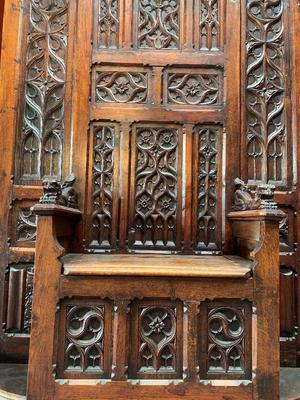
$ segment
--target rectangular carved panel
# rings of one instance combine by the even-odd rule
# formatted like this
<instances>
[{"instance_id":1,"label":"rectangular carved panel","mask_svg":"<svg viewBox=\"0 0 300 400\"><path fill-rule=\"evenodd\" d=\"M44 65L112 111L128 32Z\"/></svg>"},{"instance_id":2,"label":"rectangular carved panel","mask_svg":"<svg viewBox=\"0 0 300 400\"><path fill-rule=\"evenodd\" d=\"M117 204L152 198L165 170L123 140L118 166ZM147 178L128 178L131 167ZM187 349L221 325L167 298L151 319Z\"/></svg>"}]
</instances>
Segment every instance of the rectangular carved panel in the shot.
<instances>
[{"instance_id":1,"label":"rectangular carved panel","mask_svg":"<svg viewBox=\"0 0 300 400\"><path fill-rule=\"evenodd\" d=\"M111 352L112 338L111 333L112 327L111 316L112 310L109 302L84 299L71 302L63 302L60 313L61 317L61 327L59 336L63 336L62 341L59 337L60 343L58 357L59 361L58 370L59 377L66 378L82 379L91 378L108 378L111 367Z\"/></svg>"},{"instance_id":2,"label":"rectangular carved panel","mask_svg":"<svg viewBox=\"0 0 300 400\"><path fill-rule=\"evenodd\" d=\"M281 186L286 184L287 174L286 154L287 148L285 105L286 87L284 25L284 1L273 2L272 0L261 2L248 0L247 4L246 47L247 51L246 92L246 123L248 170L248 179L254 183L260 181L273 183Z\"/></svg>"},{"instance_id":3,"label":"rectangular carved panel","mask_svg":"<svg viewBox=\"0 0 300 400\"><path fill-rule=\"evenodd\" d=\"M98 6L97 10L99 17L97 23L97 47L102 49L109 48L113 49L119 47L119 26L120 22L119 17L120 0L98 0Z\"/></svg>"},{"instance_id":4,"label":"rectangular carved panel","mask_svg":"<svg viewBox=\"0 0 300 400\"><path fill-rule=\"evenodd\" d=\"M136 9L139 11L135 14L137 19L136 24L136 44L139 49L151 49L155 50L168 49L180 49L180 0L136 0Z\"/></svg>"},{"instance_id":5,"label":"rectangular carved panel","mask_svg":"<svg viewBox=\"0 0 300 400\"><path fill-rule=\"evenodd\" d=\"M200 334L202 343L202 347L200 357L200 375L202 379L251 379L251 305L248 301L228 300L222 301L207 301L201 304L201 330Z\"/></svg>"},{"instance_id":6,"label":"rectangular carved panel","mask_svg":"<svg viewBox=\"0 0 300 400\"><path fill-rule=\"evenodd\" d=\"M168 125L138 124L133 127L131 181L132 194L130 203L129 248L148 248L169 250L178 248L180 237L181 211L181 175L182 153L182 127L175 125Z\"/></svg>"},{"instance_id":7,"label":"rectangular carved panel","mask_svg":"<svg viewBox=\"0 0 300 400\"><path fill-rule=\"evenodd\" d=\"M27 46L25 76L24 105L22 129L20 137L20 155L18 169L20 178L24 180L34 180L49 176L60 179L62 164L62 150L64 130L64 104L66 73L66 62L68 27L68 0L63 0L48 2L30 0L30 9L29 22L30 28L27 38Z\"/></svg>"},{"instance_id":8,"label":"rectangular carved panel","mask_svg":"<svg viewBox=\"0 0 300 400\"><path fill-rule=\"evenodd\" d=\"M24 201L17 201L13 204L10 217L10 243L12 246L23 247L34 247L36 238L37 224L37 216L31 211L31 207L35 204L33 201L22 200Z\"/></svg>"},{"instance_id":9,"label":"rectangular carved panel","mask_svg":"<svg viewBox=\"0 0 300 400\"><path fill-rule=\"evenodd\" d=\"M195 48L201 50L205 51L209 50L212 51L216 51L222 49L222 25L225 20L222 13L222 5L220 0L196 0L195 5L194 13L195 19L195 28L194 32L195 36Z\"/></svg>"},{"instance_id":10,"label":"rectangular carved panel","mask_svg":"<svg viewBox=\"0 0 300 400\"><path fill-rule=\"evenodd\" d=\"M99 123L93 123L90 133L90 144L90 162L89 173L92 174L89 182L92 182L89 192L90 207L88 213L88 221L87 232L89 239L88 247L102 249L112 248L116 247L118 204L119 148L119 132L120 128L118 124Z\"/></svg>"},{"instance_id":11,"label":"rectangular carved panel","mask_svg":"<svg viewBox=\"0 0 300 400\"><path fill-rule=\"evenodd\" d=\"M33 288L33 264L21 264L13 264L9 266L6 273L5 286L5 297L4 301L5 305L5 315L4 328L7 333L24 334L29 334L31 325L32 298Z\"/></svg>"},{"instance_id":12,"label":"rectangular carved panel","mask_svg":"<svg viewBox=\"0 0 300 400\"><path fill-rule=\"evenodd\" d=\"M164 77L164 102L168 104L186 105L193 106L201 106L205 105L209 106L214 105L220 105L222 102L222 84L220 71L209 69L187 69L171 68L165 70Z\"/></svg>"},{"instance_id":13,"label":"rectangular carved panel","mask_svg":"<svg viewBox=\"0 0 300 400\"><path fill-rule=\"evenodd\" d=\"M182 373L182 304L180 301L172 302L160 300L146 300L134 303L131 308L132 334L131 343L129 377L135 379L167 379L180 378Z\"/></svg>"},{"instance_id":14,"label":"rectangular carved panel","mask_svg":"<svg viewBox=\"0 0 300 400\"><path fill-rule=\"evenodd\" d=\"M146 68L128 67L117 67L119 68L111 67L96 67L93 71L94 88L92 90L92 98L95 103L118 103L123 105L128 103L133 104L144 104L149 102L149 94L150 70Z\"/></svg>"},{"instance_id":15,"label":"rectangular carved panel","mask_svg":"<svg viewBox=\"0 0 300 400\"><path fill-rule=\"evenodd\" d=\"M222 225L221 212L220 208L222 203L220 195L222 193L221 188L221 177L220 162L222 157L221 144L222 127L210 126L206 127L200 125L195 128L194 147L196 151L193 170L198 172L194 176L194 216L193 220L194 238L194 247L195 251L203 251L207 250L216 251L221 250L221 233Z\"/></svg>"}]
</instances>

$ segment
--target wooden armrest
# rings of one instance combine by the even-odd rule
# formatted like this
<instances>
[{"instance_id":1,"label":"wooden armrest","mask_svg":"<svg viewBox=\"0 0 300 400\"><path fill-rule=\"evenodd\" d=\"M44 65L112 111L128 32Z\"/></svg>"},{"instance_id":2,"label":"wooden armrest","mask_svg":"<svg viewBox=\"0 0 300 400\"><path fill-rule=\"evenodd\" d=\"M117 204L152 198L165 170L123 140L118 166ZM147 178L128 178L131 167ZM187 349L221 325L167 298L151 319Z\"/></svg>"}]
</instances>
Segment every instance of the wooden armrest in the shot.
<instances>
[{"instance_id":1,"label":"wooden armrest","mask_svg":"<svg viewBox=\"0 0 300 400\"><path fill-rule=\"evenodd\" d=\"M49 216L57 216L72 219L77 219L82 215L81 211L77 209L64 206L55 204L43 204L39 203L32 207L32 211L36 214L38 215Z\"/></svg>"}]
</instances>

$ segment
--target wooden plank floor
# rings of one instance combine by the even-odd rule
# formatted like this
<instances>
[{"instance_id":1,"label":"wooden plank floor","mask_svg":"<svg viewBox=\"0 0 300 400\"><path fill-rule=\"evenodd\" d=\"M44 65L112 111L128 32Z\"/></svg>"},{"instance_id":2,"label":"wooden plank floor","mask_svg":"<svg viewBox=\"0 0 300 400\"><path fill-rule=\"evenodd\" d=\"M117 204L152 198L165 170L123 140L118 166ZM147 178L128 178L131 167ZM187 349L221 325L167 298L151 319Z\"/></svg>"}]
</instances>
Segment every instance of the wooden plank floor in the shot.
<instances>
[{"instance_id":1,"label":"wooden plank floor","mask_svg":"<svg viewBox=\"0 0 300 400\"><path fill-rule=\"evenodd\" d=\"M27 365L7 364L0 364L0 400L25 400L27 369ZM281 373L281 400L300 400L300 368L282 368Z\"/></svg>"}]
</instances>

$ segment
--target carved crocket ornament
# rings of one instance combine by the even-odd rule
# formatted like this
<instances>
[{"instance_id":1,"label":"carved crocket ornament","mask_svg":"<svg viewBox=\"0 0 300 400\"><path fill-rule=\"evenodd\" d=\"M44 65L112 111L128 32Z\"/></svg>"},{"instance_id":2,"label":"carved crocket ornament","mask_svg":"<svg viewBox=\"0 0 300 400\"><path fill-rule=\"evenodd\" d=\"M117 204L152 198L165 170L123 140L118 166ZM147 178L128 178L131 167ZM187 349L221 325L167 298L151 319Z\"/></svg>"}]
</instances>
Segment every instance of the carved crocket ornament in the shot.
<instances>
[{"instance_id":1,"label":"carved crocket ornament","mask_svg":"<svg viewBox=\"0 0 300 400\"><path fill-rule=\"evenodd\" d=\"M73 173L67 177L63 183L61 183L54 179L45 179L43 182L43 196L41 197L39 202L42 204L54 204L61 205L72 208L78 208L78 195L76 191L73 186L76 180L76 179Z\"/></svg>"},{"instance_id":2,"label":"carved crocket ornament","mask_svg":"<svg viewBox=\"0 0 300 400\"><path fill-rule=\"evenodd\" d=\"M234 180L235 187L234 202L233 211L241 211L263 209L277 209L277 205L274 199L275 186L267 184L261 184L256 187L252 192L249 186L245 182L238 178Z\"/></svg>"}]
</instances>

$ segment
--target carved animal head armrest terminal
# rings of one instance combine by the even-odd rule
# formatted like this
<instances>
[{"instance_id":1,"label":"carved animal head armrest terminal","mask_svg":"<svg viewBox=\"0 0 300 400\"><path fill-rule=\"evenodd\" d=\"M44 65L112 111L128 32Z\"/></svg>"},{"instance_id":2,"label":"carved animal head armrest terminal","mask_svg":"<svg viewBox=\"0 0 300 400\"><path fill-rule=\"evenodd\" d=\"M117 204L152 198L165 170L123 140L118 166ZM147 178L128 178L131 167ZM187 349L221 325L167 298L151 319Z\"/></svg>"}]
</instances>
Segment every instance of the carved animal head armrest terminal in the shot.
<instances>
[{"instance_id":1,"label":"carved animal head armrest terminal","mask_svg":"<svg viewBox=\"0 0 300 400\"><path fill-rule=\"evenodd\" d=\"M257 210L260 209L277 209L277 205L274 199L275 186L267 184L261 184L256 187L252 192L250 186L237 177L234 181L235 186L234 203L233 210L236 211Z\"/></svg>"},{"instance_id":2,"label":"carved animal head armrest terminal","mask_svg":"<svg viewBox=\"0 0 300 400\"><path fill-rule=\"evenodd\" d=\"M78 208L78 195L76 191L73 186L76 180L76 179L73 173L67 177L63 183L61 183L54 179L47 179L43 180L43 196L41 197L39 202L42 204L53 204L65 206L71 208Z\"/></svg>"}]
</instances>

